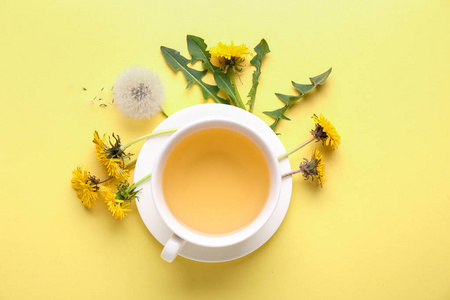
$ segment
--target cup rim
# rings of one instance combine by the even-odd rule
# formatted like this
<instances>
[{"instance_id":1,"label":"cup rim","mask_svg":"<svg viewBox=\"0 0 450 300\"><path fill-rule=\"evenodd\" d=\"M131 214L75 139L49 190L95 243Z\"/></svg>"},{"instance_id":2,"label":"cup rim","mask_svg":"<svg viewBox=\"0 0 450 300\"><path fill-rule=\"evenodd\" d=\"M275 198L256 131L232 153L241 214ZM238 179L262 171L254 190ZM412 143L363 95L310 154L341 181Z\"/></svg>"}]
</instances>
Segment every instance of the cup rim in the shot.
<instances>
[{"instance_id":1,"label":"cup rim","mask_svg":"<svg viewBox=\"0 0 450 300\"><path fill-rule=\"evenodd\" d=\"M151 181L153 201L157 211L170 230L181 238L190 243L206 247L221 247L230 246L241 242L253 236L258 230L262 228L272 215L278 202L281 189L281 174L278 160L265 141L258 132L247 126L231 120L217 119L211 119L203 120L184 126L173 134L156 157L155 164L153 167ZM234 232L223 234L210 234L198 232L193 229L186 226L176 219L170 211L165 202L163 192L161 187L163 167L170 153L179 142L186 137L198 131L209 128L224 128L234 130L252 140L262 152L268 164L270 172L270 182L271 186L266 204L258 216L248 225Z\"/></svg>"}]
</instances>

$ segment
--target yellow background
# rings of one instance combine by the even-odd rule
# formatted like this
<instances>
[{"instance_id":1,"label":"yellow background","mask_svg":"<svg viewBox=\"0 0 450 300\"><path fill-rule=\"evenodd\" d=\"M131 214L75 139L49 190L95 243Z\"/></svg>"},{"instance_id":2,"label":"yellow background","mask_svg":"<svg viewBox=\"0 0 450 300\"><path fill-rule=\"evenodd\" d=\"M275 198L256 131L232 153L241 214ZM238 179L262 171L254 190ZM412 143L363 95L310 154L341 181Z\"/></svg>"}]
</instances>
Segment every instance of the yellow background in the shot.
<instances>
[{"instance_id":1,"label":"yellow background","mask_svg":"<svg viewBox=\"0 0 450 300\"><path fill-rule=\"evenodd\" d=\"M2 197L0 209L0 299L382 299L450 299L450 194L449 190L450 34L449 1L436 1L225 1L33 1L1 0L0 5L0 76L1 164L0 173ZM151 131L163 118L158 116L149 121L133 121L122 116L112 104L102 109L94 97L111 100L110 90L119 73L129 66L145 66L158 72L167 87L165 107L169 114L203 101L198 86L185 90L186 81L180 73L175 74L164 61L159 49L161 45L177 49L187 56L186 34L202 36L210 47L220 41L245 43L252 48L264 37L272 50L263 64L255 111L267 123L272 121L260 112L282 107L273 93L295 93L290 82L308 83L308 76L316 76L332 66L333 70L326 84L298 102L287 114L293 121L282 121L278 127L285 148L291 148L309 137L312 113L324 113L342 135L342 146L336 151L324 151L327 181L322 190L299 176L295 177L291 205L282 226L269 242L252 254L235 261L217 264L198 263L179 257L172 265L160 260L161 246L150 234L141 220L134 203L132 212L121 222L113 220L100 200L94 210L88 211L80 203L70 185L71 171L81 163L102 178L106 174L93 155L92 131L118 133L125 142ZM248 67L239 86L242 96L247 93L253 67ZM305 149L291 157L292 167L296 167L309 150ZM137 155L140 145L131 149Z\"/></svg>"}]
</instances>

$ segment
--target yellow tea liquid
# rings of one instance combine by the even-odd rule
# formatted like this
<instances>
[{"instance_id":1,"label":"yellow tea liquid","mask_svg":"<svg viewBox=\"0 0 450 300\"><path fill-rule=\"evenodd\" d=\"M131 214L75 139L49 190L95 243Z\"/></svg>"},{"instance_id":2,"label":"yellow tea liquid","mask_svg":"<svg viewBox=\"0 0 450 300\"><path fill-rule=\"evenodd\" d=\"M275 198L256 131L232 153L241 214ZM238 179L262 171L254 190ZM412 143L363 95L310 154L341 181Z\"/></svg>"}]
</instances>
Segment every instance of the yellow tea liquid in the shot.
<instances>
[{"instance_id":1,"label":"yellow tea liquid","mask_svg":"<svg viewBox=\"0 0 450 300\"><path fill-rule=\"evenodd\" d=\"M211 128L198 131L186 137L171 151L164 166L162 178L163 191L168 207L174 216L183 224L199 232L211 234L223 234L237 230L251 223L259 214L266 203L269 192L270 178L268 164L262 152L253 141L239 133L228 129L218 128Z\"/></svg>"}]
</instances>

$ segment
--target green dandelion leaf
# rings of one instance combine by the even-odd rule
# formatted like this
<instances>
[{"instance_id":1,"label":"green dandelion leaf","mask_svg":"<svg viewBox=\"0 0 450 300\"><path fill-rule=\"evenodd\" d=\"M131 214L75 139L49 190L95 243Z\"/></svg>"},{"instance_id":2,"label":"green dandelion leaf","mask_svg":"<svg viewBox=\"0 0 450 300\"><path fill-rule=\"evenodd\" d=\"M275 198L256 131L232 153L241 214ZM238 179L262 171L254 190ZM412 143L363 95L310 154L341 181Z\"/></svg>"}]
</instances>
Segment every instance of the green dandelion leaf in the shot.
<instances>
[{"instance_id":1,"label":"green dandelion leaf","mask_svg":"<svg viewBox=\"0 0 450 300\"><path fill-rule=\"evenodd\" d=\"M318 85L323 85L329 76L333 68L330 69L323 73L314 77L310 77L311 84L299 84L293 81L292 80L292 85L298 90L299 94L298 96L293 96L276 93L275 95L282 101L284 102L285 106L279 109L273 111L269 111L263 112L266 114L274 118L276 120L270 126L274 131L277 125L281 119L289 120L284 114L296 101L310 92Z\"/></svg>"},{"instance_id":2,"label":"green dandelion leaf","mask_svg":"<svg viewBox=\"0 0 450 300\"><path fill-rule=\"evenodd\" d=\"M186 65L191 61L186 58L180 54L180 52L173 49L161 46L161 51L165 60L172 69L176 72L181 70L188 83L186 88L188 88L195 83L197 83L201 89L203 96L205 100L210 97L217 103L230 104L229 100L217 96L219 89L217 86L208 84L202 81L202 78L207 74L208 70L199 71L191 68Z\"/></svg>"},{"instance_id":3,"label":"green dandelion leaf","mask_svg":"<svg viewBox=\"0 0 450 300\"><path fill-rule=\"evenodd\" d=\"M188 50L192 58L191 60L191 64L193 64L198 61L200 60L201 61L204 68L212 72L213 72L220 69L219 68L213 65L212 65L210 61L211 57L210 52L206 51L207 47L207 45L202 38L192 35L188 35L187 38L187 42Z\"/></svg>"},{"instance_id":4,"label":"green dandelion leaf","mask_svg":"<svg viewBox=\"0 0 450 300\"><path fill-rule=\"evenodd\" d=\"M256 67L256 69L253 74L252 79L252 86L247 96L248 97L250 98L247 103L248 106L249 104L249 112L253 112L254 105L255 101L257 88L259 84L258 80L260 75L261 75L261 67L263 59L266 54L270 53L270 50L268 44L265 40L266 39L262 39L260 42L254 49L257 54L250 62L252 65Z\"/></svg>"}]
</instances>

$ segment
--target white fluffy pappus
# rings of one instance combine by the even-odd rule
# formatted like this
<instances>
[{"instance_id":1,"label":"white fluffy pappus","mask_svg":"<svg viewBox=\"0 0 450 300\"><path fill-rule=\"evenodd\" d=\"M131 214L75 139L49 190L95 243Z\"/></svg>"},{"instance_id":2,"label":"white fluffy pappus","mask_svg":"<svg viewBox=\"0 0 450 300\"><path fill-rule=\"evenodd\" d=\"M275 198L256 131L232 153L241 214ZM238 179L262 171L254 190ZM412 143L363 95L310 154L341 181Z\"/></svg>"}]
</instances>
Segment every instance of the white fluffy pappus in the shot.
<instances>
[{"instance_id":1,"label":"white fluffy pappus","mask_svg":"<svg viewBox=\"0 0 450 300\"><path fill-rule=\"evenodd\" d=\"M118 108L120 110L126 115L135 119L147 119L155 115L161 111L161 105L164 99L164 87L161 80L157 74L143 67L134 67L124 70L119 76L114 87L114 101Z\"/></svg>"}]
</instances>

